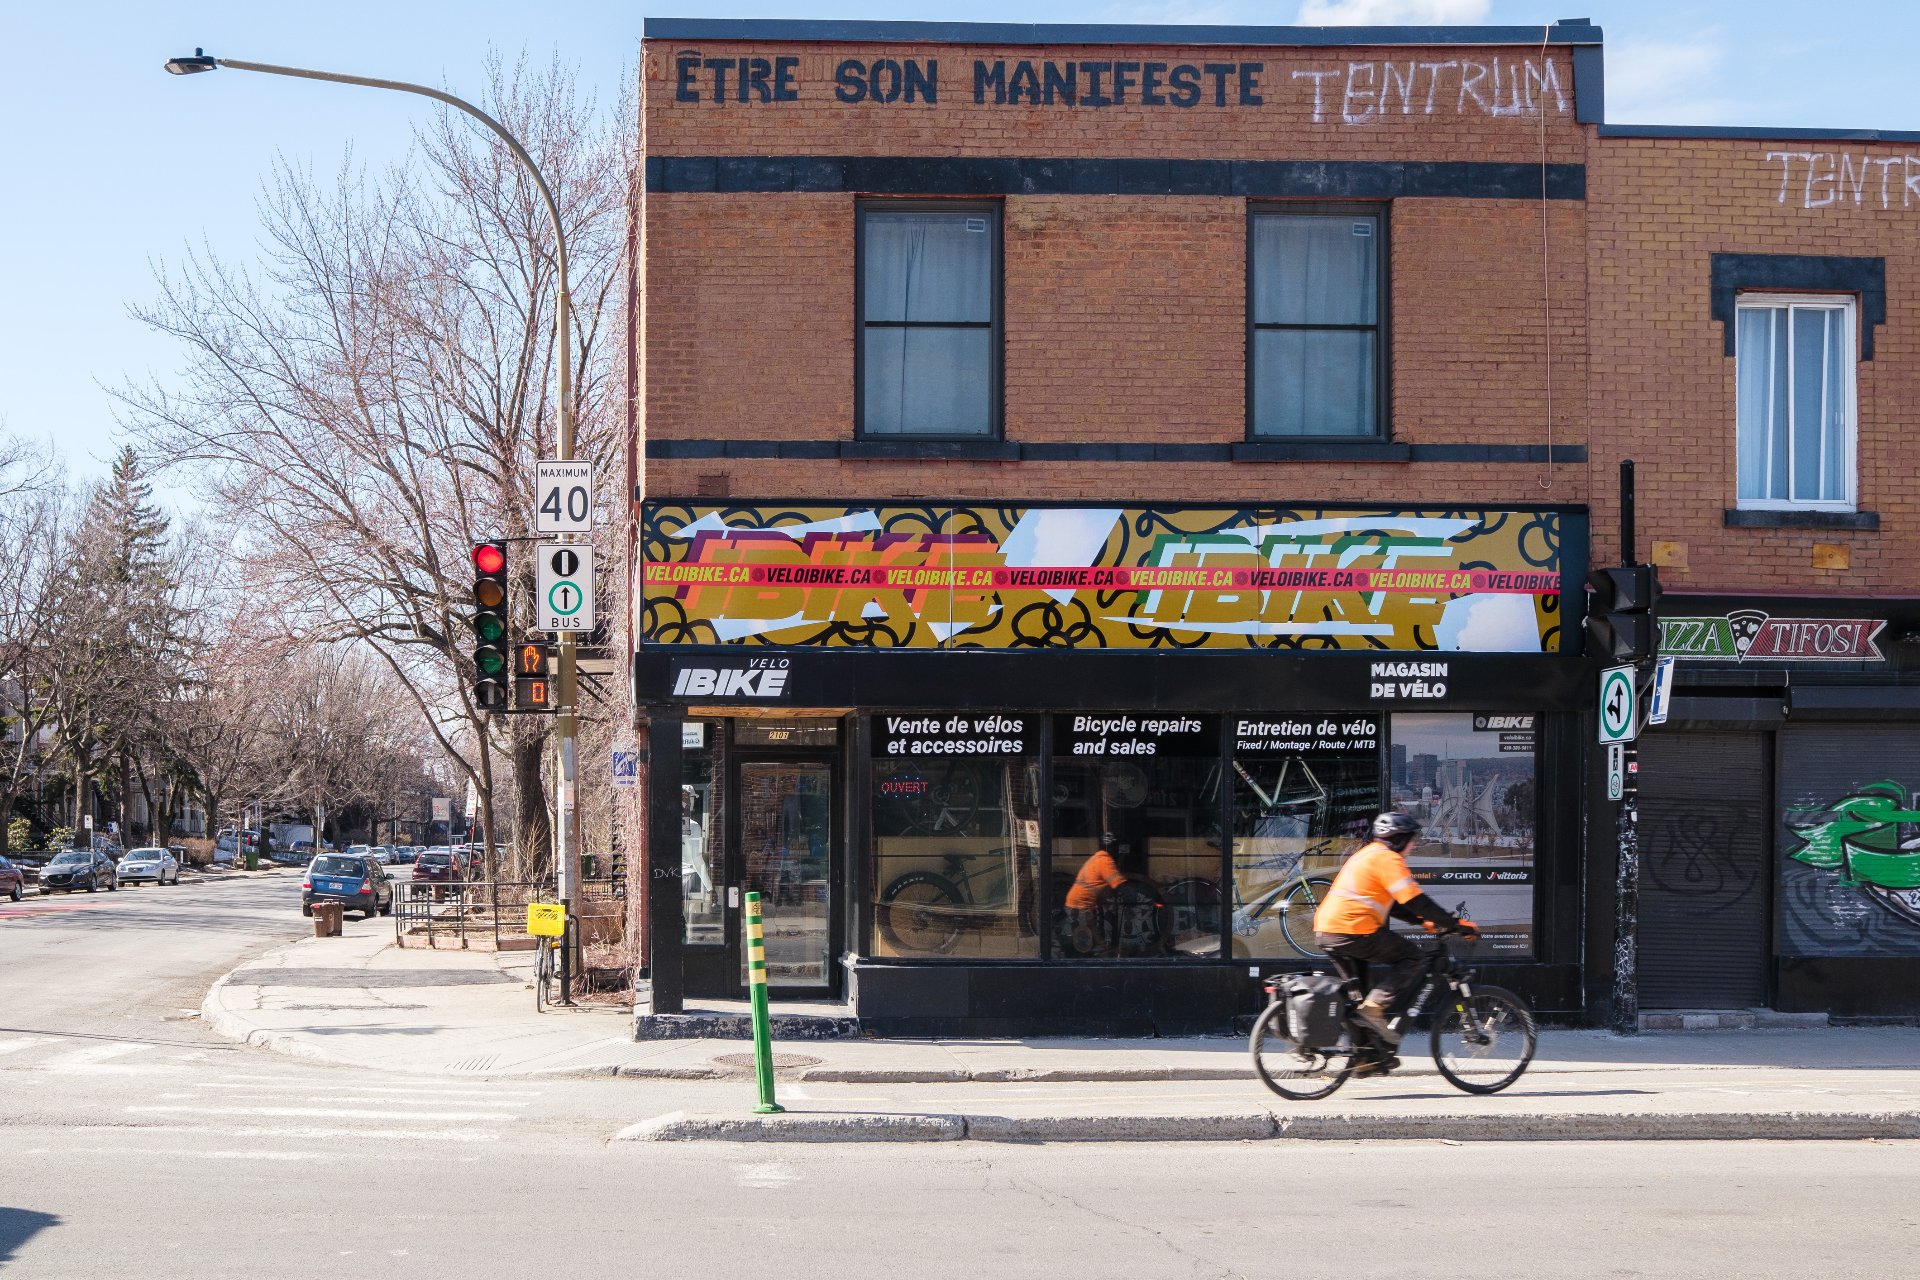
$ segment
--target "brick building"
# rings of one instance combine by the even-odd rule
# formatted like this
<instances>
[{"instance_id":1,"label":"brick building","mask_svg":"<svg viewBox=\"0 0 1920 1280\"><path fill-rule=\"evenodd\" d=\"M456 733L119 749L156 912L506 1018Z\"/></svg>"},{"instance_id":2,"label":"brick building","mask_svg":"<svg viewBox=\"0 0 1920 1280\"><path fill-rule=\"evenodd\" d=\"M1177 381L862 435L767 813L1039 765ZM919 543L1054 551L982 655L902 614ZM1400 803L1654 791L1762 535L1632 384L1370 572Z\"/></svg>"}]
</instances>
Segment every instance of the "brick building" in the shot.
<instances>
[{"instance_id":1,"label":"brick building","mask_svg":"<svg viewBox=\"0 0 1920 1280\"><path fill-rule=\"evenodd\" d=\"M1899 343L1878 261L1909 189L1896 164L1803 181L1815 145L1606 127L1596 27L1311 30L649 20L643 50L633 336L635 700L649 732L647 966L655 1012L742 989L740 891L763 893L775 994L841 1003L871 1027L929 1032L1218 1028L1256 1004L1249 975L1309 961L1312 907L1364 819L1391 803L1423 818L1415 874L1488 927L1481 959L1553 1015L1601 1016L1614 996L1616 920L1642 934L1650 1005L1734 997L1660 976L1696 967L1701 903L1661 894L1665 863L1689 856L1671 779L1698 779L1731 736L1770 759L1802 749L1768 725L1751 649L1685 664L1671 730L1646 740L1647 875L1619 875L1593 740L1593 665L1579 644L1586 567L1616 556L1614 462L1640 461L1640 528L1687 617L1830 647L1768 619L1862 617L1863 598L1896 594L1898 496L1867 460L1890 443ZM1783 475L1765 443L1736 458L1734 336L1801 329L1836 343L1858 324L1857 413L1860 465L1829 441L1812 472ZM1739 864L1773 911L1781 850L1798 844L1756 782L1727 793L1761 861ZM1785 651L1767 678L1820 681L1834 714L1897 664L1826 661L1804 677ZM1756 1003L1820 1000L1831 977L1789 978L1769 924ZM1750 604L1790 590L1840 597L1800 611Z\"/></svg>"},{"instance_id":2,"label":"brick building","mask_svg":"<svg viewBox=\"0 0 1920 1280\"><path fill-rule=\"evenodd\" d=\"M1920 164L1914 136L1746 128L1692 129L1599 125L1588 155L1591 423L1595 462L1637 459L1638 555L1661 566L1662 652L1677 658L1674 721L1640 741L1644 799L1637 911L1639 1000L1644 1010L1754 1007L1859 1016L1920 1015L1920 692L1915 686L1917 488L1901 425L1916 393L1915 299L1902 287L1920 267L1908 227L1920 209ZM1611 968L1617 926L1611 806L1594 806L1591 976ZM1592 495L1595 563L1618 559L1616 492L1597 483Z\"/></svg>"}]
</instances>

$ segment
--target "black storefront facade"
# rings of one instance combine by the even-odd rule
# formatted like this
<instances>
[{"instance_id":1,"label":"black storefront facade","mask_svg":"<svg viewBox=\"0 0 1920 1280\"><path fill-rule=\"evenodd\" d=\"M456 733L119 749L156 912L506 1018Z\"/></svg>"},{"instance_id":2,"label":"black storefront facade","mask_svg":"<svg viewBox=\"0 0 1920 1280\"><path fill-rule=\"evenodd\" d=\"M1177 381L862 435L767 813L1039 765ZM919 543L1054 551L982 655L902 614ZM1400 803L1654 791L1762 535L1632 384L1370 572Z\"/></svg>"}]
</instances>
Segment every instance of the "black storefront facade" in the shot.
<instances>
[{"instance_id":1,"label":"black storefront facade","mask_svg":"<svg viewBox=\"0 0 1920 1280\"><path fill-rule=\"evenodd\" d=\"M1390 805L1416 811L1429 833L1409 858L1428 891L1449 908L1462 903L1487 932L1477 959L1551 1015L1580 1018L1584 1003L1582 849L1593 667L1560 643L1581 628L1560 613L1564 590L1585 576L1586 514L1576 507L1397 511L1326 506L650 502L645 505L642 639L634 660L635 695L649 727L647 965L652 1012L670 1013L742 992L742 894L762 894L774 998L838 1004L880 1034L1160 1034L1224 1030L1259 1006L1255 975L1312 964L1311 909L1375 812Z\"/></svg>"},{"instance_id":2,"label":"black storefront facade","mask_svg":"<svg viewBox=\"0 0 1920 1280\"><path fill-rule=\"evenodd\" d=\"M1635 912L1637 998L1641 1011L1767 1009L1857 1019L1920 1017L1920 600L1896 599L1669 595L1661 604L1661 650L1676 660L1671 719L1643 734L1638 744L1641 866ZM1596 873L1592 903L1595 939L1613 937L1616 912L1610 877ZM1595 804L1595 865L1611 861L1612 807Z\"/></svg>"}]
</instances>

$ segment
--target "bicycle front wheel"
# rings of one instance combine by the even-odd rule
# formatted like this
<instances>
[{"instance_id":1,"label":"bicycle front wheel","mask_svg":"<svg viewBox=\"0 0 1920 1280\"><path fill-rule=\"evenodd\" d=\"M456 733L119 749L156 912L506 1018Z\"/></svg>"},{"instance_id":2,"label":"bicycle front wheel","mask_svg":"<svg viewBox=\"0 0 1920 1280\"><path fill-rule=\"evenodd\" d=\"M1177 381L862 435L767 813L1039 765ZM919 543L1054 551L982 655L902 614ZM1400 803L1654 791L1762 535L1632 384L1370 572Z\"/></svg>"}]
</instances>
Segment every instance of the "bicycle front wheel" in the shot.
<instances>
[{"instance_id":1,"label":"bicycle front wheel","mask_svg":"<svg viewBox=\"0 0 1920 1280\"><path fill-rule=\"evenodd\" d=\"M1270 1090L1288 1099L1306 1101L1327 1097L1342 1085L1353 1070L1354 1058L1350 1036L1343 1035L1340 1047L1329 1050L1302 1049L1289 1035L1285 1004L1279 1001L1271 1002L1257 1021L1250 1037L1250 1049L1258 1074Z\"/></svg>"},{"instance_id":2,"label":"bicycle front wheel","mask_svg":"<svg viewBox=\"0 0 1920 1280\"><path fill-rule=\"evenodd\" d=\"M1314 937L1313 920L1319 905L1326 899L1332 888L1331 880L1320 877L1304 878L1287 891L1281 903L1280 920L1284 936L1291 947L1304 956L1319 958L1325 954Z\"/></svg>"},{"instance_id":3,"label":"bicycle front wheel","mask_svg":"<svg viewBox=\"0 0 1920 1280\"><path fill-rule=\"evenodd\" d=\"M554 948L543 941L539 947L537 956L535 985L536 1003L536 1012L543 1012L552 1002L551 984L553 980L554 958Z\"/></svg>"},{"instance_id":4,"label":"bicycle front wheel","mask_svg":"<svg viewBox=\"0 0 1920 1280\"><path fill-rule=\"evenodd\" d=\"M900 955L946 954L956 946L962 936L962 922L957 913L963 901L959 889L946 878L931 872L909 872L887 885L876 908L876 919L882 938Z\"/></svg>"},{"instance_id":5,"label":"bicycle front wheel","mask_svg":"<svg viewBox=\"0 0 1920 1280\"><path fill-rule=\"evenodd\" d=\"M1468 997L1455 990L1432 1015L1431 1049L1440 1073L1457 1088L1473 1094L1493 1094L1513 1084L1528 1066L1536 1048L1537 1030L1530 1012L1516 994L1496 987L1478 985Z\"/></svg>"}]
</instances>

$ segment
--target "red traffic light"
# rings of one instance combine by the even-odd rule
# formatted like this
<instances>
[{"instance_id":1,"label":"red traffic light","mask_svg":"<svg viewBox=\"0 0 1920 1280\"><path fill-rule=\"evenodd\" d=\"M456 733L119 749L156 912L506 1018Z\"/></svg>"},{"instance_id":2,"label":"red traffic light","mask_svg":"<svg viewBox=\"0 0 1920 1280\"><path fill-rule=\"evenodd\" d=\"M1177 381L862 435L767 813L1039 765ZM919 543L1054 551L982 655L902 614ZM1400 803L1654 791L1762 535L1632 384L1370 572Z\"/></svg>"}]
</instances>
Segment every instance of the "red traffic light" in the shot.
<instances>
[{"instance_id":1,"label":"red traffic light","mask_svg":"<svg viewBox=\"0 0 1920 1280\"><path fill-rule=\"evenodd\" d=\"M476 570L481 574L490 576L500 574L505 568L506 559L504 550L495 543L474 544L472 555Z\"/></svg>"}]
</instances>

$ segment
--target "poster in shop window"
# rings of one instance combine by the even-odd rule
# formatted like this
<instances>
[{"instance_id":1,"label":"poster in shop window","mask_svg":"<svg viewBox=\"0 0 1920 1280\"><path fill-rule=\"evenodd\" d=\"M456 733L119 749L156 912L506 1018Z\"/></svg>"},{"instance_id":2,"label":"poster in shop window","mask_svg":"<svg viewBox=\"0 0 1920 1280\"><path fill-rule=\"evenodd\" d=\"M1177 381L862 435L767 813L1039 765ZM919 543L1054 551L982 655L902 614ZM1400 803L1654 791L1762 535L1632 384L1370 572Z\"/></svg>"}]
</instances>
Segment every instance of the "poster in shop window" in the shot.
<instances>
[{"instance_id":1,"label":"poster in shop window","mask_svg":"<svg viewBox=\"0 0 1920 1280\"><path fill-rule=\"evenodd\" d=\"M1534 953L1534 878L1537 814L1535 716L1530 714L1468 713L1397 714L1391 720L1390 789L1393 807L1414 816L1423 826L1418 842L1406 852L1408 864L1421 888L1448 911L1463 909L1482 931L1479 954L1486 958L1528 958Z\"/></svg>"},{"instance_id":2,"label":"poster in shop window","mask_svg":"<svg viewBox=\"0 0 1920 1280\"><path fill-rule=\"evenodd\" d=\"M1562 512L1440 508L1409 510L1276 506L739 505L649 502L644 518L642 644L907 648L1311 649L1536 653L1560 651L1561 548L1569 516Z\"/></svg>"}]
</instances>

